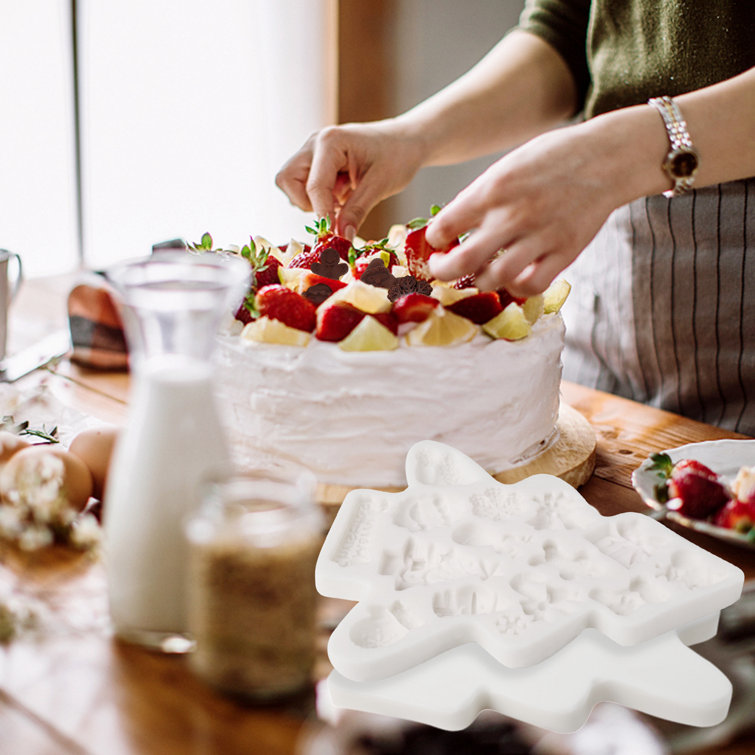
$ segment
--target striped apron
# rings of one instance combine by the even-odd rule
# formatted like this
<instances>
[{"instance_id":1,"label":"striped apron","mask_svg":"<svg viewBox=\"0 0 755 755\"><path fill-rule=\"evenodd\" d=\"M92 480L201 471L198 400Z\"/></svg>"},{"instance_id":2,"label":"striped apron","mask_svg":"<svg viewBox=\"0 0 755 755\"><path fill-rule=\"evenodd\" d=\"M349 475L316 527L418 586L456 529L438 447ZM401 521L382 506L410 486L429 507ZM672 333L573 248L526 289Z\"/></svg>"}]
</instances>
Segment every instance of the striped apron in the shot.
<instances>
[{"instance_id":1,"label":"striped apron","mask_svg":"<svg viewBox=\"0 0 755 755\"><path fill-rule=\"evenodd\" d=\"M614 211L589 246L563 274L574 288L562 311L567 328L563 378L746 434L755 436L755 178L695 190L689 195L668 199L660 195L643 198Z\"/></svg>"}]
</instances>

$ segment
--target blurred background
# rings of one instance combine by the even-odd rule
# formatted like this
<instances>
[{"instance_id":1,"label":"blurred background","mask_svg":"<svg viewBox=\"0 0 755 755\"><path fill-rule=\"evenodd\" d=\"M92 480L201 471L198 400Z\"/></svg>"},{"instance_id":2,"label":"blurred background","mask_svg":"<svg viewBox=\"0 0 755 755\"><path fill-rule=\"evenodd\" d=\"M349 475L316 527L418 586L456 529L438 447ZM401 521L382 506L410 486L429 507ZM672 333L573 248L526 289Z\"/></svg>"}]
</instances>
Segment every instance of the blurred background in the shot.
<instances>
[{"instance_id":1,"label":"blurred background","mask_svg":"<svg viewBox=\"0 0 755 755\"><path fill-rule=\"evenodd\" d=\"M52 274L84 266L100 268L117 260L146 254L153 243L176 237L196 240L208 229L219 244L242 243L252 234L261 234L278 244L304 236L304 225L312 218L293 208L274 184L274 173L314 130L330 123L371 120L400 113L458 76L483 56L517 20L524 0L213 0L25 0L0 0L0 246L22 254L27 275ZM493 159L453 167L425 169L401 195L378 206L361 229L364 237L382 237L390 225L427 213L431 204L446 202Z\"/></svg>"}]
</instances>

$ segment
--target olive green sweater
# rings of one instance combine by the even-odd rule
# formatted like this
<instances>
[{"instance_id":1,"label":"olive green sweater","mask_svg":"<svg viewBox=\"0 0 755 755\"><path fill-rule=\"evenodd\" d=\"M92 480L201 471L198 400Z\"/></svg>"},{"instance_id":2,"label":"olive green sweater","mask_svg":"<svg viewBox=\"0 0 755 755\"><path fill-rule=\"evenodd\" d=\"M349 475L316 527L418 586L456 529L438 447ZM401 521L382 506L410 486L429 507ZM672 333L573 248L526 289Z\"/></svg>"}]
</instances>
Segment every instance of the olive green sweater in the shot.
<instances>
[{"instance_id":1,"label":"olive green sweater","mask_svg":"<svg viewBox=\"0 0 755 755\"><path fill-rule=\"evenodd\" d=\"M724 80L755 66L755 0L528 0L518 26L545 39L562 55L574 76L586 117L622 107L646 102L649 97L664 95L674 96Z\"/></svg>"}]
</instances>

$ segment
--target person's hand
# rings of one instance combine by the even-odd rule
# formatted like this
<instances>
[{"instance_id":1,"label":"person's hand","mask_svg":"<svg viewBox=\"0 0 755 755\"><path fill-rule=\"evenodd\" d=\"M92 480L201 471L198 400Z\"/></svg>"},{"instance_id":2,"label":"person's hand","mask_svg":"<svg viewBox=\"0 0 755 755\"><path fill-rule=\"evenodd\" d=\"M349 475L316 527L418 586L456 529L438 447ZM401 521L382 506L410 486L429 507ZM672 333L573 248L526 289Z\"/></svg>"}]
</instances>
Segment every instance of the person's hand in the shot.
<instances>
[{"instance_id":1,"label":"person's hand","mask_svg":"<svg viewBox=\"0 0 755 755\"><path fill-rule=\"evenodd\" d=\"M586 123L559 129L535 138L497 161L434 217L426 233L427 242L437 248L445 248L459 235L471 231L466 239L449 253L432 255L429 261L431 273L440 280L451 280L475 273L477 286L483 290L507 289L512 295L527 296L542 292L556 276L574 260L595 235L612 210L629 200L611 188L618 182L609 175L613 168L610 143L602 143Z\"/></svg>"},{"instance_id":2,"label":"person's hand","mask_svg":"<svg viewBox=\"0 0 755 755\"><path fill-rule=\"evenodd\" d=\"M336 232L351 239L370 210L380 201L404 188L422 164L422 142L401 128L396 119L362 124L350 124L328 127L312 135L299 150L285 164L276 176L276 183L294 205L319 217L329 217L335 221Z\"/></svg>"}]
</instances>

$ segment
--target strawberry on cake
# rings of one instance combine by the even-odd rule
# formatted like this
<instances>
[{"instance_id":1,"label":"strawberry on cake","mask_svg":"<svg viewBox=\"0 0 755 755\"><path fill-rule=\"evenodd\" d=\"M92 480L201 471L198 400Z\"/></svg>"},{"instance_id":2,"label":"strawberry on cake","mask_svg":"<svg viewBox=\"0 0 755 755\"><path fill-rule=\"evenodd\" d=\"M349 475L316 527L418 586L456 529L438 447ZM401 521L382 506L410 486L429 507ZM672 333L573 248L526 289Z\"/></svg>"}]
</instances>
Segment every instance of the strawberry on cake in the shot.
<instances>
[{"instance_id":1,"label":"strawberry on cake","mask_svg":"<svg viewBox=\"0 0 755 755\"><path fill-rule=\"evenodd\" d=\"M540 454L556 437L564 328L559 310L570 290L566 281L556 281L545 293L523 300L502 292L480 292L469 277L452 285L432 280L426 261L435 251L425 243L423 222L393 227L387 239L354 245L332 233L326 219L309 229L316 237L311 245L295 241L278 248L258 236L233 253L247 257L254 272L254 286L219 338L217 353L219 398L238 463L258 465L272 459L286 459L308 467L322 484L351 487L403 488L405 453L418 440L431 439L453 445L494 474L522 464ZM212 240L207 233L195 249L212 251Z\"/></svg>"}]
</instances>

